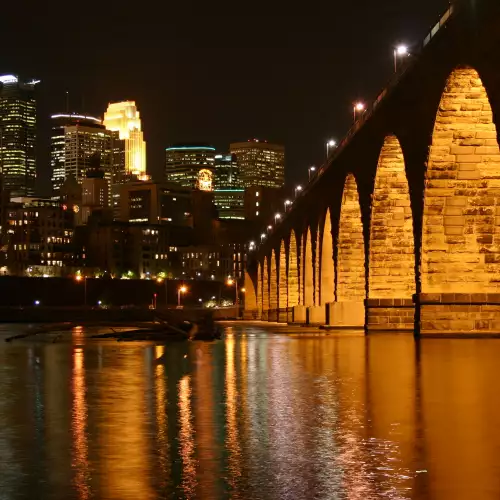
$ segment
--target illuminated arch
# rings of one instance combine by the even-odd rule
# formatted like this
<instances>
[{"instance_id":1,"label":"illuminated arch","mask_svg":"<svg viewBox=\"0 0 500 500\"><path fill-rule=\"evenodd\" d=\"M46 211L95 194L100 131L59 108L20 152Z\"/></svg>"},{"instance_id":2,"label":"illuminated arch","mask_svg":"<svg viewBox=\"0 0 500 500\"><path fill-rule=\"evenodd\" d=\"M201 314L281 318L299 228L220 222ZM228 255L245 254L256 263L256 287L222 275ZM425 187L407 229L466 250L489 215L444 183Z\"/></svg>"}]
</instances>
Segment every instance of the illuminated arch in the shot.
<instances>
[{"instance_id":1,"label":"illuminated arch","mask_svg":"<svg viewBox=\"0 0 500 500\"><path fill-rule=\"evenodd\" d=\"M363 301L366 295L365 274L365 259L363 230L357 185L353 175L349 174L346 179L343 191L339 225L338 252L337 261L337 302L356 301Z\"/></svg>"},{"instance_id":2,"label":"illuminated arch","mask_svg":"<svg viewBox=\"0 0 500 500\"><path fill-rule=\"evenodd\" d=\"M320 305L324 305L335 301L335 276L333 250L333 242L330 210L328 209L323 227L322 238L321 263L320 296Z\"/></svg>"},{"instance_id":3,"label":"illuminated arch","mask_svg":"<svg viewBox=\"0 0 500 500\"><path fill-rule=\"evenodd\" d=\"M278 278L276 260L276 254L273 248L271 256L270 268L269 283L270 286L269 291L269 310L276 310L278 307Z\"/></svg>"},{"instance_id":4,"label":"illuminated arch","mask_svg":"<svg viewBox=\"0 0 500 500\"><path fill-rule=\"evenodd\" d=\"M315 249L315 253L313 261L314 271L314 303L317 307L320 303L320 245L320 241L318 233L317 233Z\"/></svg>"},{"instance_id":5,"label":"illuminated arch","mask_svg":"<svg viewBox=\"0 0 500 500\"><path fill-rule=\"evenodd\" d=\"M307 231L302 254L303 283L303 305L308 306L314 306L314 269L312 247L311 231L309 227Z\"/></svg>"},{"instance_id":6,"label":"illuminated arch","mask_svg":"<svg viewBox=\"0 0 500 500\"><path fill-rule=\"evenodd\" d=\"M245 295L244 294L245 302L245 310L255 311L257 308L257 297L255 288L254 283L248 271L245 271L244 277Z\"/></svg>"},{"instance_id":7,"label":"illuminated arch","mask_svg":"<svg viewBox=\"0 0 500 500\"><path fill-rule=\"evenodd\" d=\"M259 262L257 269L257 292L256 290L257 305L259 318L260 318L262 311L262 279L262 267Z\"/></svg>"},{"instance_id":8,"label":"illuminated arch","mask_svg":"<svg viewBox=\"0 0 500 500\"><path fill-rule=\"evenodd\" d=\"M278 296L278 308L283 309L287 308L288 306L287 291L288 287L287 266L286 250L285 246L285 242L283 239L280 246L279 263L279 267Z\"/></svg>"},{"instance_id":9,"label":"illuminated arch","mask_svg":"<svg viewBox=\"0 0 500 500\"><path fill-rule=\"evenodd\" d=\"M392 135L386 138L380 154L376 175L372 204L370 234L369 277L368 298L388 299L392 298L411 299L416 290L413 222L408 184L402 148L397 138Z\"/></svg>"},{"instance_id":10,"label":"illuminated arch","mask_svg":"<svg viewBox=\"0 0 500 500\"><path fill-rule=\"evenodd\" d=\"M266 256L264 259L262 285L262 311L267 313L269 309L269 265L268 259Z\"/></svg>"},{"instance_id":11,"label":"illuminated arch","mask_svg":"<svg viewBox=\"0 0 500 500\"><path fill-rule=\"evenodd\" d=\"M299 273L298 262L299 264L298 251L296 237L293 230L290 235L288 257L288 277L287 284L288 306L291 307L299 305L300 301L300 288Z\"/></svg>"},{"instance_id":12,"label":"illuminated arch","mask_svg":"<svg viewBox=\"0 0 500 500\"><path fill-rule=\"evenodd\" d=\"M500 289L500 237L498 211L500 204L500 154L492 111L487 93L477 72L471 68L457 68L449 77L438 109L430 150L425 183L421 265L421 284L423 293L498 293Z\"/></svg>"}]
</instances>

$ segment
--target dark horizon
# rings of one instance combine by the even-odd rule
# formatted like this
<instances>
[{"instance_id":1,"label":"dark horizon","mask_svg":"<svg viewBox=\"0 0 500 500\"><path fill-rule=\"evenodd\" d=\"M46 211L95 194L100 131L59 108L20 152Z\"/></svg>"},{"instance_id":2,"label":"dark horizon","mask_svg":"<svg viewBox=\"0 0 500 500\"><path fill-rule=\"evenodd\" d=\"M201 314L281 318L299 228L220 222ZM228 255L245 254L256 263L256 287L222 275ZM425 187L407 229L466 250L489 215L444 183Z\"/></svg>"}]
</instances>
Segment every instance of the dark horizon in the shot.
<instances>
[{"instance_id":1,"label":"dark horizon","mask_svg":"<svg viewBox=\"0 0 500 500\"><path fill-rule=\"evenodd\" d=\"M357 3L333 2L316 9L308 5L301 11L275 6L235 9L231 6L205 8L164 7L154 12L126 1L119 9L103 5L97 13L83 10L75 20L63 9L34 4L29 18L13 4L6 5L2 33L5 40L17 40L4 52L0 72L40 77L38 108L38 191L46 196L50 191L49 142L49 116L67 110L66 95L69 91L69 111L102 117L109 101L134 100L140 112L147 148L147 168L156 180L161 178L164 166L165 147L180 142L206 142L214 145L218 153L227 152L230 143L255 137L284 145L286 149L286 178L288 184L305 180L308 166L324 161L326 139L341 139L352 123L352 103L360 98L370 103L393 75L392 47L401 42L416 47L447 7L448 0L423 0L417 4L409 0L388 0L383 8L366 0ZM22 18L23 31L18 29Z\"/></svg>"}]
</instances>

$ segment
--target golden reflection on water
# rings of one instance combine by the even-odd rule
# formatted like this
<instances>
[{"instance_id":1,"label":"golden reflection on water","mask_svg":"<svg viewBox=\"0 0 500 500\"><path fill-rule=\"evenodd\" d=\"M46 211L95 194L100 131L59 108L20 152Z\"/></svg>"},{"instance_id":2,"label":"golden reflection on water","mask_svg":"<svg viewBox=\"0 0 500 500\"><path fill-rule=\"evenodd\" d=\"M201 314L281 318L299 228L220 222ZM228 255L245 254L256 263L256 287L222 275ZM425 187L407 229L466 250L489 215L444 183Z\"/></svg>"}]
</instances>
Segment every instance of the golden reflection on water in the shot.
<instances>
[{"instance_id":1,"label":"golden reflection on water","mask_svg":"<svg viewBox=\"0 0 500 500\"><path fill-rule=\"evenodd\" d=\"M179 433L179 451L182 462L182 473L181 488L186 498L195 498L197 484L196 463L194 452L195 448L193 436L193 429L191 403L191 397L192 393L191 384L191 377L185 374L179 382L178 387L179 422L180 426Z\"/></svg>"},{"instance_id":2,"label":"golden reflection on water","mask_svg":"<svg viewBox=\"0 0 500 500\"><path fill-rule=\"evenodd\" d=\"M82 348L73 348L73 365L72 386L73 400L72 415L73 453L73 457L72 466L75 471L74 483L79 499L85 500L90 497L88 448L86 431L87 419L86 386L85 379L84 352Z\"/></svg>"}]
</instances>

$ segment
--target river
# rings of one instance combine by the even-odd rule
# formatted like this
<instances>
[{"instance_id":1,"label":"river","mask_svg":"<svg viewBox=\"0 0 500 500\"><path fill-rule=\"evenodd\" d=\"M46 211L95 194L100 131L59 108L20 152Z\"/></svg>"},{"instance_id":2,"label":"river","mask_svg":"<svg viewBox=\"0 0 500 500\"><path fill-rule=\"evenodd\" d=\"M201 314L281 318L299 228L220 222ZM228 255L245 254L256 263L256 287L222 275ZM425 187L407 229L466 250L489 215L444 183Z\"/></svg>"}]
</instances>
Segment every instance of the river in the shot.
<instances>
[{"instance_id":1,"label":"river","mask_svg":"<svg viewBox=\"0 0 500 500\"><path fill-rule=\"evenodd\" d=\"M434 499L445 500L500 499L500 392L498 388L500 340L448 339L426 339L416 343L412 336L384 335L365 336L353 333L319 335L305 329L291 335L278 333L285 331L251 324L226 327L225 340L212 343L176 343L166 346L91 340L80 327L58 339L31 339L8 344L1 340L21 327L0 327L0 500L35 499L89 499L144 500L166 498L207 499Z\"/></svg>"}]
</instances>

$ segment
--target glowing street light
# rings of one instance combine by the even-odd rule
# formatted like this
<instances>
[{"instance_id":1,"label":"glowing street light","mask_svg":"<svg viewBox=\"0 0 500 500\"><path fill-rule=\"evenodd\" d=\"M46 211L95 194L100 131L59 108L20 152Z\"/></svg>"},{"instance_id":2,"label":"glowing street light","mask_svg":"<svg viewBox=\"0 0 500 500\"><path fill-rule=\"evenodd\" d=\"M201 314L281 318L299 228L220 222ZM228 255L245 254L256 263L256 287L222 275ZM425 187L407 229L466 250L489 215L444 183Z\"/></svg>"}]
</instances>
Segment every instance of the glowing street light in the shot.
<instances>
[{"instance_id":1,"label":"glowing street light","mask_svg":"<svg viewBox=\"0 0 500 500\"><path fill-rule=\"evenodd\" d=\"M297 197L297 193L302 191L302 189L303 189L301 185L299 185L295 187L295 197Z\"/></svg>"},{"instance_id":2,"label":"glowing street light","mask_svg":"<svg viewBox=\"0 0 500 500\"><path fill-rule=\"evenodd\" d=\"M264 233L262 233L260 237L261 238L261 242L266 238L266 234Z\"/></svg>"},{"instance_id":3,"label":"glowing street light","mask_svg":"<svg viewBox=\"0 0 500 500\"><path fill-rule=\"evenodd\" d=\"M316 167L314 166L310 166L308 169L308 173L309 181L310 183L311 177L311 172L315 172L316 171Z\"/></svg>"},{"instance_id":4,"label":"glowing street light","mask_svg":"<svg viewBox=\"0 0 500 500\"><path fill-rule=\"evenodd\" d=\"M395 74L397 71L397 67L398 57L408 56L409 55L408 48L406 45L400 45L394 48L394 68Z\"/></svg>"},{"instance_id":5,"label":"glowing street light","mask_svg":"<svg viewBox=\"0 0 500 500\"><path fill-rule=\"evenodd\" d=\"M187 292L187 287L183 285L178 288L178 307L182 306L181 305L181 294L183 294Z\"/></svg>"},{"instance_id":6,"label":"glowing street light","mask_svg":"<svg viewBox=\"0 0 500 500\"><path fill-rule=\"evenodd\" d=\"M235 285L235 289L236 301L235 303L237 307L239 302L238 291L238 282L237 280L232 278L229 276L227 280L227 285L230 286Z\"/></svg>"},{"instance_id":7,"label":"glowing street light","mask_svg":"<svg viewBox=\"0 0 500 500\"><path fill-rule=\"evenodd\" d=\"M75 277L75 281L79 283L83 281L84 285L84 306L88 305L87 304L87 281L86 277L81 275L82 274L77 274Z\"/></svg>"},{"instance_id":8,"label":"glowing street light","mask_svg":"<svg viewBox=\"0 0 500 500\"><path fill-rule=\"evenodd\" d=\"M365 109L365 104L361 102L358 102L354 104L353 110L354 118L354 122L356 122L357 113L360 113L364 111Z\"/></svg>"},{"instance_id":9,"label":"glowing street light","mask_svg":"<svg viewBox=\"0 0 500 500\"><path fill-rule=\"evenodd\" d=\"M327 141L326 146L326 154L328 160L330 149L334 148L337 144L335 140L331 139L332 140Z\"/></svg>"},{"instance_id":10,"label":"glowing street light","mask_svg":"<svg viewBox=\"0 0 500 500\"><path fill-rule=\"evenodd\" d=\"M273 227L271 226L273 225L268 225L267 228L268 231L271 231Z\"/></svg>"},{"instance_id":11,"label":"glowing street light","mask_svg":"<svg viewBox=\"0 0 500 500\"><path fill-rule=\"evenodd\" d=\"M277 221L281 219L281 215L280 213L276 213L274 216L275 223L276 225Z\"/></svg>"},{"instance_id":12,"label":"glowing street light","mask_svg":"<svg viewBox=\"0 0 500 500\"><path fill-rule=\"evenodd\" d=\"M288 206L292 205L292 201L288 200L286 200L284 201L285 213L286 211Z\"/></svg>"},{"instance_id":13,"label":"glowing street light","mask_svg":"<svg viewBox=\"0 0 500 500\"><path fill-rule=\"evenodd\" d=\"M34 303L35 306L39 306L40 305L40 301L39 300L35 300Z\"/></svg>"}]
</instances>

